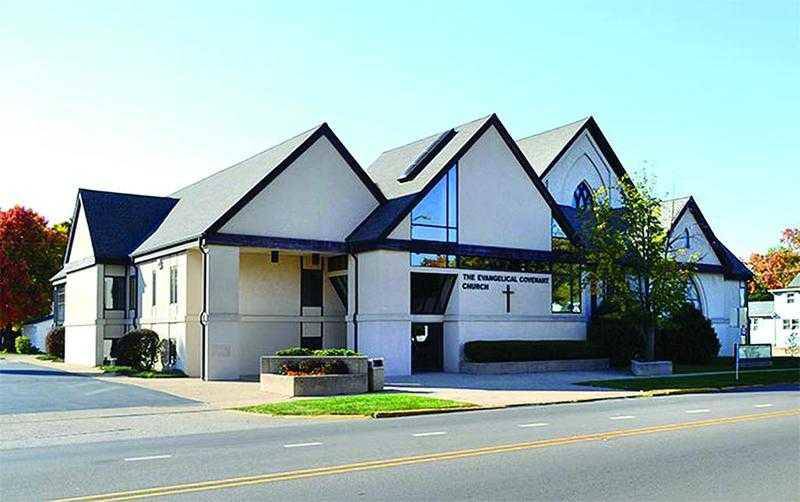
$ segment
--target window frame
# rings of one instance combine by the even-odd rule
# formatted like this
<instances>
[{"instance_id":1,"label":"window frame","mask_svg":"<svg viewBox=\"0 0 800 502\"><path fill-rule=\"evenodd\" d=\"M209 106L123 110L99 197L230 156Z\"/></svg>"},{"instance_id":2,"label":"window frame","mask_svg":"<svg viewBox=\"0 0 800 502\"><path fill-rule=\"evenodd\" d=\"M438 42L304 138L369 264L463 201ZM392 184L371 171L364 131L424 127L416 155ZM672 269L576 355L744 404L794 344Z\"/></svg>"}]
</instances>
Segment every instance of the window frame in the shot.
<instances>
[{"instance_id":1,"label":"window frame","mask_svg":"<svg viewBox=\"0 0 800 502\"><path fill-rule=\"evenodd\" d=\"M576 263L560 263L556 262L552 264L550 284L551 284L551 314L558 315L581 315L583 311L582 303L583 299L583 288L581 284L582 272L582 267ZM556 269L560 267L567 267L570 271L567 279L569 282L569 296L570 294L569 305L573 308L566 310L555 310L556 303L555 296L557 284L562 282L556 278L567 276Z\"/></svg>"},{"instance_id":2,"label":"window frame","mask_svg":"<svg viewBox=\"0 0 800 502\"><path fill-rule=\"evenodd\" d=\"M124 311L126 303L125 299L126 287L126 277L124 276L104 275L103 286L103 303L104 311ZM108 305L108 289L109 279L111 286L111 306Z\"/></svg>"},{"instance_id":3,"label":"window frame","mask_svg":"<svg viewBox=\"0 0 800 502\"><path fill-rule=\"evenodd\" d=\"M787 293L787 297L786 302L788 304L794 304L795 302L795 293Z\"/></svg>"},{"instance_id":4,"label":"window frame","mask_svg":"<svg viewBox=\"0 0 800 502\"><path fill-rule=\"evenodd\" d=\"M151 306L154 307L157 305L157 271L154 269L152 272L152 281L151 302Z\"/></svg>"},{"instance_id":5,"label":"window frame","mask_svg":"<svg viewBox=\"0 0 800 502\"><path fill-rule=\"evenodd\" d=\"M422 240L458 243L459 235L459 172L457 161L450 167L427 194L416 205L409 214L410 223L409 238L413 240ZM440 183L444 183L444 225L414 222L416 210L437 188ZM455 255L441 255L433 253L410 253L410 266L415 267L444 268L453 268L457 266ZM426 239L414 236L415 228L428 231L439 230L443 232L443 238Z\"/></svg>"},{"instance_id":6,"label":"window frame","mask_svg":"<svg viewBox=\"0 0 800 502\"><path fill-rule=\"evenodd\" d=\"M170 305L174 305L178 303L178 267L175 265L171 265L169 269L170 276L169 277L170 294L169 301Z\"/></svg>"}]
</instances>

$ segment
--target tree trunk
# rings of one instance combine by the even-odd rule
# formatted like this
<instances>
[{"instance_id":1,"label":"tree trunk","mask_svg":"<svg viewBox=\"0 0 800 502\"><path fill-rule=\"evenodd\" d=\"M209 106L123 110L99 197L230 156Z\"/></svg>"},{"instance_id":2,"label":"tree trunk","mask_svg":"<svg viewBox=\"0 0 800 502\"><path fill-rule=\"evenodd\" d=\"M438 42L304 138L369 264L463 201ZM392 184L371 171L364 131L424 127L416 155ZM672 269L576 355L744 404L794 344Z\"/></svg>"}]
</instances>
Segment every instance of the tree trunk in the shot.
<instances>
[{"instance_id":1,"label":"tree trunk","mask_svg":"<svg viewBox=\"0 0 800 502\"><path fill-rule=\"evenodd\" d=\"M645 361L651 361L655 360L655 327L651 326L647 326L644 331L644 341Z\"/></svg>"}]
</instances>

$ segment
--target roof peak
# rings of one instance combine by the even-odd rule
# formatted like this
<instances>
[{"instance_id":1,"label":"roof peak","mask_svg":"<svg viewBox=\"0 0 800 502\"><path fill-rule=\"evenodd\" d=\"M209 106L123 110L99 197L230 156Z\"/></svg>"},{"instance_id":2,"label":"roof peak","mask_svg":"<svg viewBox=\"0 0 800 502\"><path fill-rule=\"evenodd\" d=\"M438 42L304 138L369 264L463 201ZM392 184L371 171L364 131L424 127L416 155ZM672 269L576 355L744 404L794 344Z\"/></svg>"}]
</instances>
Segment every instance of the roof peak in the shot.
<instances>
[{"instance_id":1,"label":"roof peak","mask_svg":"<svg viewBox=\"0 0 800 502\"><path fill-rule=\"evenodd\" d=\"M588 122L589 120L593 120L593 115L589 115L582 118L569 123L558 126L536 133L530 135L525 137L520 138L516 141L521 141L545 134L581 123L582 124Z\"/></svg>"},{"instance_id":2,"label":"roof peak","mask_svg":"<svg viewBox=\"0 0 800 502\"><path fill-rule=\"evenodd\" d=\"M450 130L455 130L480 121L487 120L497 114L491 113L455 126L423 137L398 146L387 149L380 153L383 154L391 152L420 143L433 138L437 138Z\"/></svg>"},{"instance_id":3,"label":"roof peak","mask_svg":"<svg viewBox=\"0 0 800 502\"><path fill-rule=\"evenodd\" d=\"M173 197L180 192L197 185L211 178L238 166L268 152L305 135L315 132L324 127L329 127L326 121L317 125L271 146L229 166L208 175L188 185L186 185L173 192L170 196Z\"/></svg>"}]
</instances>

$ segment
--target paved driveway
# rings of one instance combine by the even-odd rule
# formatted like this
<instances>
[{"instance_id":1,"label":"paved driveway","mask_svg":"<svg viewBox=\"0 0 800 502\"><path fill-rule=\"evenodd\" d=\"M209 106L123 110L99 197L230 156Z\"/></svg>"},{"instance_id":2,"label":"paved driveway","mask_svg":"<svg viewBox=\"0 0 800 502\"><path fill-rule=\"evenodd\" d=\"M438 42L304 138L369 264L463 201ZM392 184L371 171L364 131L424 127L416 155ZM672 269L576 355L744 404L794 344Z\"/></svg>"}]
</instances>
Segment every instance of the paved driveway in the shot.
<instances>
[{"instance_id":1,"label":"paved driveway","mask_svg":"<svg viewBox=\"0 0 800 502\"><path fill-rule=\"evenodd\" d=\"M0 415L47 412L87 410L111 408L177 406L198 404L197 402L157 391L129 385L124 385L101 380L93 377L63 372L58 370L19 362L0 360Z\"/></svg>"}]
</instances>

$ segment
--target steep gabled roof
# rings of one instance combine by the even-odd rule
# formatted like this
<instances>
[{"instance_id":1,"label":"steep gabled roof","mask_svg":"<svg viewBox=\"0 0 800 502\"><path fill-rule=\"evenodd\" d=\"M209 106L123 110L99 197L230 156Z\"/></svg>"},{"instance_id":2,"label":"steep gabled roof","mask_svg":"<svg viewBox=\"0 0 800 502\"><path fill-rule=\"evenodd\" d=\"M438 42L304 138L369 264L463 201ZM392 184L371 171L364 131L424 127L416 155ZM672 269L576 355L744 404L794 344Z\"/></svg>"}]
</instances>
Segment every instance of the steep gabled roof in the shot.
<instances>
[{"instance_id":1,"label":"steep gabled roof","mask_svg":"<svg viewBox=\"0 0 800 502\"><path fill-rule=\"evenodd\" d=\"M527 137L517 140L519 147L528 159L540 178L545 178L552 168L570 147L580 136L582 132L588 131L615 173L619 179L627 177L626 171L593 117L589 116L574 122Z\"/></svg>"},{"instance_id":2,"label":"steep gabled roof","mask_svg":"<svg viewBox=\"0 0 800 502\"><path fill-rule=\"evenodd\" d=\"M326 137L343 157L354 172L379 202L386 201L382 193L342 144L327 124L323 123L226 169L179 190L170 196L179 201L158 229L131 254L137 256L196 239L207 232L215 232L242 207L251 200L321 137Z\"/></svg>"},{"instance_id":3,"label":"steep gabled roof","mask_svg":"<svg viewBox=\"0 0 800 502\"><path fill-rule=\"evenodd\" d=\"M496 114L492 114L400 147L384 152L367 168L367 172L377 184L389 200L376 209L348 236L347 241L383 240L435 185L453 164L459 160L490 127L494 127L540 194L549 206L553 215L573 242L577 243L574 231L547 189L536 174L529 162L498 118Z\"/></svg>"},{"instance_id":4,"label":"steep gabled roof","mask_svg":"<svg viewBox=\"0 0 800 502\"><path fill-rule=\"evenodd\" d=\"M662 223L671 235L680 220L687 211L693 215L705 237L724 269L726 276L747 281L752 278L752 273L745 264L716 237L704 215L693 197L685 197L662 201L661 208L661 215Z\"/></svg>"},{"instance_id":5,"label":"steep gabled roof","mask_svg":"<svg viewBox=\"0 0 800 502\"><path fill-rule=\"evenodd\" d=\"M79 190L76 212L82 207L87 224L96 262L127 261L130 253L152 234L178 201L173 198L120 193L83 189ZM69 259L69 254L65 254L65 262ZM71 231L70 246L73 237Z\"/></svg>"}]
</instances>

